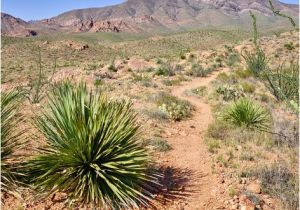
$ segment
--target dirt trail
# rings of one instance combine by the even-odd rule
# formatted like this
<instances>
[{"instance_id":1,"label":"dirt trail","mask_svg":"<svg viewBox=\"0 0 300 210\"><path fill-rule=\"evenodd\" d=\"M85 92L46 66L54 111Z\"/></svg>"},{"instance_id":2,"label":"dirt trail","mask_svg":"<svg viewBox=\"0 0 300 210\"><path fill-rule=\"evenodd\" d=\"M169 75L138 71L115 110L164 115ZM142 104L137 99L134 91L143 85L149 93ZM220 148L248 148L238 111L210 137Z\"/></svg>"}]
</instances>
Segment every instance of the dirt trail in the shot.
<instances>
[{"instance_id":1,"label":"dirt trail","mask_svg":"<svg viewBox=\"0 0 300 210\"><path fill-rule=\"evenodd\" d=\"M182 189L185 195L184 201L174 204L174 208L167 208L170 209L201 210L216 209L215 207L219 205L217 196L218 186L218 176L211 173L212 162L208 152L207 147L204 143L204 135L209 125L213 119L211 113L210 105L204 102L204 100L193 96L188 96L184 94L185 91L202 86L208 86L210 82L214 80L220 71L218 71L205 78L197 78L185 83L181 87L176 87L172 90L172 94L182 99L189 101L195 108L193 115L190 119L179 122L173 123L165 130L170 133L166 137L173 149L165 155L166 161L172 167L181 170L181 174L187 178L186 183Z\"/></svg>"}]
</instances>

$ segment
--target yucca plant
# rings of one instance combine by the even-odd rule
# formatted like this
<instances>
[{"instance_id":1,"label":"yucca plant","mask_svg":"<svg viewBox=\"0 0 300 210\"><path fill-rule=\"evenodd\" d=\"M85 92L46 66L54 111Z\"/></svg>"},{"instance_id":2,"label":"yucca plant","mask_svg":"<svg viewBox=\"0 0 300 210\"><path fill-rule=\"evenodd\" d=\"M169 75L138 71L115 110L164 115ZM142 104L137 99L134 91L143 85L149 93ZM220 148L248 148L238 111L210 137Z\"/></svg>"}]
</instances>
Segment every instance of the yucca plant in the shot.
<instances>
[{"instance_id":1,"label":"yucca plant","mask_svg":"<svg viewBox=\"0 0 300 210\"><path fill-rule=\"evenodd\" d=\"M245 60L247 69L253 73L254 75L258 77L259 75L267 69L268 63L267 58L265 54L262 50L258 48L254 53L246 52L244 56L243 54L242 56L244 59Z\"/></svg>"},{"instance_id":2,"label":"yucca plant","mask_svg":"<svg viewBox=\"0 0 300 210\"><path fill-rule=\"evenodd\" d=\"M29 173L32 178L32 183L37 191L47 193L64 192L68 194L68 200L93 205L97 205L104 209L109 208L113 209L135 207L139 205L147 205L152 195L145 186L151 183L155 183L154 178L147 173L147 166L149 158L146 151L139 142L139 127L136 121L136 115L132 109L130 102L110 100L103 95L90 93L84 84L73 86L68 82L55 87L49 95L49 106L44 108L42 116L37 117L36 125L46 139L46 146L40 149L39 153L28 162Z\"/></svg>"},{"instance_id":3,"label":"yucca plant","mask_svg":"<svg viewBox=\"0 0 300 210\"><path fill-rule=\"evenodd\" d=\"M255 128L257 129L264 130L268 128L270 124L270 120L271 120L269 113L264 109L258 105L254 103L251 99L247 98L241 98L230 106L229 107L225 112L224 117L225 120L232 123L233 124L240 127L245 127L253 129Z\"/></svg>"},{"instance_id":4,"label":"yucca plant","mask_svg":"<svg viewBox=\"0 0 300 210\"><path fill-rule=\"evenodd\" d=\"M18 90L13 90L8 92L2 93L1 100L1 191L7 193L11 194L16 196L19 195L17 188L21 183L18 179L23 175L20 172L20 164L19 164L17 152L24 147L24 130L20 129L19 125L23 122L23 117L18 113L19 109L21 100L23 96L23 92Z\"/></svg>"}]
</instances>

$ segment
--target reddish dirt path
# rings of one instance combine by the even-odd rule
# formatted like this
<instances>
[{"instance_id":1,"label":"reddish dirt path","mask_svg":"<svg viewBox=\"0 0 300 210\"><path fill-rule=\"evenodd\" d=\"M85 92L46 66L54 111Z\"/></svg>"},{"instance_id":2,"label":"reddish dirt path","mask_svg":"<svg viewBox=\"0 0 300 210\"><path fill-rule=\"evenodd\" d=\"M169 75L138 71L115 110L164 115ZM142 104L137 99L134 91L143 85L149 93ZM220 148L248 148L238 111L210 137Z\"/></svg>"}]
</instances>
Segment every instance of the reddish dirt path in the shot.
<instances>
[{"instance_id":1,"label":"reddish dirt path","mask_svg":"<svg viewBox=\"0 0 300 210\"><path fill-rule=\"evenodd\" d=\"M215 72L206 78L197 78L185 83L181 87L176 87L172 90L172 94L182 99L189 101L195 108L193 115L190 119L179 122L172 123L166 127L166 137L164 137L172 147L172 150L162 156L160 161L164 162L171 167L180 174L185 177L186 181L179 190L179 197L183 197L181 201L173 203L171 207L164 207L164 209L204 210L213 209L217 209L222 204L218 202L218 176L211 173L212 163L207 147L204 143L204 135L209 125L213 119L212 117L210 105L204 102L204 100L193 96L188 96L184 94L185 91L202 86L209 86L209 83L215 79L219 72Z\"/></svg>"}]
</instances>

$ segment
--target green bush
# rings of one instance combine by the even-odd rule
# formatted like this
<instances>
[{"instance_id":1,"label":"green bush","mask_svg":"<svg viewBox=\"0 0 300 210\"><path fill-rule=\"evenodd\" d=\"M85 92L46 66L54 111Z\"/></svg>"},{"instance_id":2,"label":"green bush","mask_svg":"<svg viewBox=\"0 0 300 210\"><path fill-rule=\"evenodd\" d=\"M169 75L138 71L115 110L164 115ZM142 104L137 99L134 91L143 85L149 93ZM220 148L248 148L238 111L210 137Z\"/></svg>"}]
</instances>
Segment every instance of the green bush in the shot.
<instances>
[{"instance_id":1,"label":"green bush","mask_svg":"<svg viewBox=\"0 0 300 210\"><path fill-rule=\"evenodd\" d=\"M179 121L190 116L193 109L193 106L187 101L181 100L176 97L163 92L159 92L155 97L154 100L158 107L160 111L167 114L170 120Z\"/></svg>"},{"instance_id":2,"label":"green bush","mask_svg":"<svg viewBox=\"0 0 300 210\"><path fill-rule=\"evenodd\" d=\"M7 193L14 195L19 195L17 188L21 183L20 178L24 176L20 171L20 156L16 154L19 150L24 149L25 144L24 139L24 131L19 127L23 120L23 116L19 114L20 105L20 101L23 96L23 91L14 90L8 92L2 93L1 100L1 191Z\"/></svg>"},{"instance_id":3,"label":"green bush","mask_svg":"<svg viewBox=\"0 0 300 210\"><path fill-rule=\"evenodd\" d=\"M246 54L242 56L246 62L247 70L251 71L255 76L258 76L267 69L267 59L265 54L261 49L257 49L255 53L252 53L246 52Z\"/></svg>"},{"instance_id":4,"label":"green bush","mask_svg":"<svg viewBox=\"0 0 300 210\"><path fill-rule=\"evenodd\" d=\"M147 167L149 158L145 149L141 147L139 136L139 127L131 103L123 101L110 100L100 94L93 95L83 84L73 86L69 83L65 83L53 89L49 99L48 108L44 108L42 116L37 117L36 124L46 141L46 145L38 151L36 155L28 161L29 174L34 187L39 193L47 192L54 193L58 191L68 193L68 201L96 204L104 208L108 206L113 209L120 208L128 208L142 204L146 205L151 195L145 188L145 183L154 181L147 173Z\"/></svg>"},{"instance_id":5,"label":"green bush","mask_svg":"<svg viewBox=\"0 0 300 210\"><path fill-rule=\"evenodd\" d=\"M190 69L185 73L189 76L202 77L206 77L208 73L202 66L196 63L192 65L191 69Z\"/></svg>"},{"instance_id":6,"label":"green bush","mask_svg":"<svg viewBox=\"0 0 300 210\"><path fill-rule=\"evenodd\" d=\"M244 92L247 93L254 93L255 91L255 86L253 84L246 82L242 82L241 85L243 89Z\"/></svg>"},{"instance_id":7,"label":"green bush","mask_svg":"<svg viewBox=\"0 0 300 210\"><path fill-rule=\"evenodd\" d=\"M233 66L235 63L240 61L239 55L235 54L236 53L231 53L230 55L229 53L228 60L227 59L226 63L228 66Z\"/></svg>"},{"instance_id":8,"label":"green bush","mask_svg":"<svg viewBox=\"0 0 300 210\"><path fill-rule=\"evenodd\" d=\"M258 105L254 103L251 99L246 98L242 98L235 102L230 106L227 109L224 114L224 120L230 122L235 125L239 127L255 128L259 129L263 129L263 130L268 128L271 120L270 115L267 111Z\"/></svg>"},{"instance_id":9,"label":"green bush","mask_svg":"<svg viewBox=\"0 0 300 210\"><path fill-rule=\"evenodd\" d=\"M170 64L165 64L163 65L162 65L156 69L155 74L155 75L162 76L174 76L175 74L175 66L173 66Z\"/></svg>"},{"instance_id":10,"label":"green bush","mask_svg":"<svg viewBox=\"0 0 300 210\"><path fill-rule=\"evenodd\" d=\"M291 50L295 49L294 44L293 46L293 42L289 42L289 43L284 44L284 46L287 50Z\"/></svg>"},{"instance_id":11,"label":"green bush","mask_svg":"<svg viewBox=\"0 0 300 210\"><path fill-rule=\"evenodd\" d=\"M172 148L168 143L167 141L161 138L157 137L156 138L150 139L145 140L143 143L145 146L150 146L154 148L154 150L156 150L160 152L166 152L172 149Z\"/></svg>"},{"instance_id":12,"label":"green bush","mask_svg":"<svg viewBox=\"0 0 300 210\"><path fill-rule=\"evenodd\" d=\"M222 85L217 87L216 92L221 95L222 95L224 101L236 100L240 98L245 96L243 89L239 88L240 87L235 87L227 85Z\"/></svg>"},{"instance_id":13,"label":"green bush","mask_svg":"<svg viewBox=\"0 0 300 210\"><path fill-rule=\"evenodd\" d=\"M285 100L294 101L298 104L299 96L299 66L298 61L297 63L293 63L286 67L283 65L279 66L275 72L269 72L264 75L266 75L266 79L265 81L266 85L274 96L279 100Z\"/></svg>"}]
</instances>

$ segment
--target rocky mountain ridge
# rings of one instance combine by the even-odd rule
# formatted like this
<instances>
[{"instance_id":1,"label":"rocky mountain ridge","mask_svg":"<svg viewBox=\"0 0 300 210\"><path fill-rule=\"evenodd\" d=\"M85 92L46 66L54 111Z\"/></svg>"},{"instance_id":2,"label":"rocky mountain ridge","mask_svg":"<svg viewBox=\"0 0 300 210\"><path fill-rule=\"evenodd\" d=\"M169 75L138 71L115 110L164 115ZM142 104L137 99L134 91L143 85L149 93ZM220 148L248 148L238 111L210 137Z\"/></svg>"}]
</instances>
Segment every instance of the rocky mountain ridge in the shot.
<instances>
[{"instance_id":1,"label":"rocky mountain ridge","mask_svg":"<svg viewBox=\"0 0 300 210\"><path fill-rule=\"evenodd\" d=\"M129 0L121 4L99 8L94 8L74 10L64 13L52 18L28 23L15 18L18 21L9 21L5 20L7 15L2 16L2 27L5 33L10 35L11 29L22 28L29 28L43 31L51 29L52 30L74 32L97 32L101 31L112 32L128 32L132 33L147 32L162 32L179 30L198 29L207 27L226 28L244 28L250 26L248 10L252 10L262 19L261 27L272 27L276 25L283 25L283 20L274 16L269 7L268 0ZM299 17L298 5L285 4L275 0L273 0L274 5L277 9L286 13L294 17Z\"/></svg>"}]
</instances>

